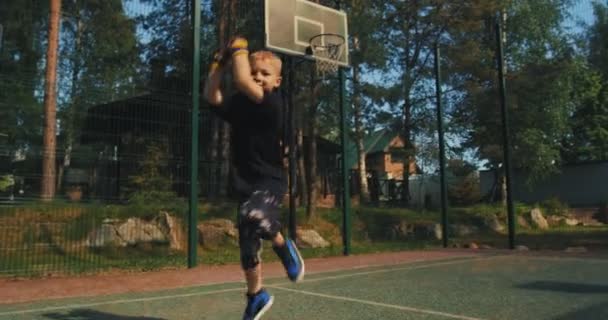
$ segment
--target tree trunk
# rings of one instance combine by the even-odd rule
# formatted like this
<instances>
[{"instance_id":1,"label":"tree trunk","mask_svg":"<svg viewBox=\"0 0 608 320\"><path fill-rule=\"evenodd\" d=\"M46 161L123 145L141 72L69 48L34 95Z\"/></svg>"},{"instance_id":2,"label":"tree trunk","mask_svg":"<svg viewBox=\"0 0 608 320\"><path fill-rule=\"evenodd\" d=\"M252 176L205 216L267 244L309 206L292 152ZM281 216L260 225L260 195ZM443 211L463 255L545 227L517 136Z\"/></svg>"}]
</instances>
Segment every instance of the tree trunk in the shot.
<instances>
[{"instance_id":1,"label":"tree trunk","mask_svg":"<svg viewBox=\"0 0 608 320\"><path fill-rule=\"evenodd\" d=\"M353 69L353 77L354 97L353 112L354 116L355 132L357 152L358 159L359 183L360 190L359 191L361 203L369 203L369 190L367 181L366 152L364 148L364 143L363 143L365 134L362 122L362 108L359 87L359 70L356 65Z\"/></svg>"},{"instance_id":2,"label":"tree trunk","mask_svg":"<svg viewBox=\"0 0 608 320\"><path fill-rule=\"evenodd\" d=\"M403 173L402 192L401 197L404 205L408 205L410 201L410 189L409 184L410 170L410 165L412 161L414 152L415 152L413 143L411 142L412 134L412 129L413 125L412 122L411 107L412 109L411 100L409 97L409 90L406 91L407 96L405 100L403 113L404 115L404 131L403 133L405 154L404 156Z\"/></svg>"},{"instance_id":3,"label":"tree trunk","mask_svg":"<svg viewBox=\"0 0 608 320\"><path fill-rule=\"evenodd\" d=\"M299 189L300 204L308 204L308 185L307 185L305 160L303 156L305 153L303 152L304 148L304 143L302 125L297 130L297 147L296 151L297 157L297 162L299 181L298 185Z\"/></svg>"},{"instance_id":4,"label":"tree trunk","mask_svg":"<svg viewBox=\"0 0 608 320\"><path fill-rule=\"evenodd\" d=\"M214 186L209 186L209 194L212 198L217 195L227 195L229 186L229 175L230 165L229 161L230 139L229 126L225 123L217 118L213 118L211 126L211 139L209 151L209 156L210 162L214 164L210 173L218 184ZM226 45L229 35L231 22L232 10L235 1L221 1L219 4L219 18L217 23L218 35L218 48L222 48Z\"/></svg>"},{"instance_id":5,"label":"tree trunk","mask_svg":"<svg viewBox=\"0 0 608 320\"><path fill-rule=\"evenodd\" d=\"M220 169L219 190L220 196L226 196L229 192L230 182L230 134L230 127L227 123L223 123L222 126L221 142L220 144L221 148L220 153Z\"/></svg>"},{"instance_id":6,"label":"tree trunk","mask_svg":"<svg viewBox=\"0 0 608 320\"><path fill-rule=\"evenodd\" d=\"M220 171L220 195L225 196L229 194L230 185L230 174L231 170L230 153L231 146L230 142L231 132L231 126L224 122L222 126L220 157L221 162ZM237 5L238 0L223 1L227 2L223 12L227 13L227 24L228 28L224 36L224 42L220 45L225 46L229 40L230 42L230 37L234 35L236 29L237 29L236 25L238 20Z\"/></svg>"},{"instance_id":7,"label":"tree trunk","mask_svg":"<svg viewBox=\"0 0 608 320\"><path fill-rule=\"evenodd\" d=\"M72 102L68 111L64 159L62 163L59 167L59 171L57 175L57 191L61 193L63 177L66 168L69 168L71 161L71 153L74 147L74 143L76 140L76 130L78 118L77 116L80 103L80 96L78 91L79 75L81 70L80 55L82 47L83 27L84 26L80 17L80 8L78 5L75 11L76 18L74 49L72 60L72 75L71 80L72 84L71 93L71 98ZM76 3L80 4L81 2Z\"/></svg>"},{"instance_id":8,"label":"tree trunk","mask_svg":"<svg viewBox=\"0 0 608 320\"><path fill-rule=\"evenodd\" d=\"M209 161L206 169L205 174L209 176L209 180L213 182L219 179L219 165L221 165L218 157L219 151L220 129L220 120L212 116L210 123L210 143L207 152L206 156ZM208 185L208 196L213 199L219 192L219 186L212 185Z\"/></svg>"},{"instance_id":9,"label":"tree trunk","mask_svg":"<svg viewBox=\"0 0 608 320\"><path fill-rule=\"evenodd\" d=\"M507 184L505 171L503 166L501 173L500 179L501 201L504 208L507 208Z\"/></svg>"},{"instance_id":10,"label":"tree trunk","mask_svg":"<svg viewBox=\"0 0 608 320\"><path fill-rule=\"evenodd\" d=\"M48 37L48 45L46 57L47 62L45 80L44 107L43 151L42 154L42 167L41 198L45 201L49 201L53 199L56 191L55 187L56 171L56 96L57 60L59 28L59 24L61 5L61 0L50 0L49 28Z\"/></svg>"},{"instance_id":11,"label":"tree trunk","mask_svg":"<svg viewBox=\"0 0 608 320\"><path fill-rule=\"evenodd\" d=\"M308 186L308 200L306 214L308 219L314 218L316 213L316 207L318 195L317 150L316 138L318 134L317 121L318 98L321 82L316 80L314 74L314 70L311 70L311 102L308 122L309 126L309 133L307 163L308 174L307 178Z\"/></svg>"}]
</instances>

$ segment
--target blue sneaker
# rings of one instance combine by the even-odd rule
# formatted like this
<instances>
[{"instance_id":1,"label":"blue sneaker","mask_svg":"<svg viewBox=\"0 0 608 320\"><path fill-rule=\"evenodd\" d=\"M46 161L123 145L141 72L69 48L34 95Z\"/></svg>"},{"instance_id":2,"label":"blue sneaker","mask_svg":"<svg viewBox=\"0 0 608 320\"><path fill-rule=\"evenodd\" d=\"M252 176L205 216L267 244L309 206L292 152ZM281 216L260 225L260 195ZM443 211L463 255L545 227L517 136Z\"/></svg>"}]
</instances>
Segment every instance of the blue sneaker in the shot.
<instances>
[{"instance_id":1,"label":"blue sneaker","mask_svg":"<svg viewBox=\"0 0 608 320\"><path fill-rule=\"evenodd\" d=\"M301 281L304 275L305 269L304 262L294 242L289 239L285 239L285 246L281 247L273 247L273 249L280 259L282 263L286 270L288 277L291 281L296 282Z\"/></svg>"},{"instance_id":2,"label":"blue sneaker","mask_svg":"<svg viewBox=\"0 0 608 320\"><path fill-rule=\"evenodd\" d=\"M261 289L257 294L253 295L247 295L247 306L245 312L243 316L243 320L256 320L260 319L263 314L270 309L273 303L274 298L268 294L268 293L265 289Z\"/></svg>"}]
</instances>

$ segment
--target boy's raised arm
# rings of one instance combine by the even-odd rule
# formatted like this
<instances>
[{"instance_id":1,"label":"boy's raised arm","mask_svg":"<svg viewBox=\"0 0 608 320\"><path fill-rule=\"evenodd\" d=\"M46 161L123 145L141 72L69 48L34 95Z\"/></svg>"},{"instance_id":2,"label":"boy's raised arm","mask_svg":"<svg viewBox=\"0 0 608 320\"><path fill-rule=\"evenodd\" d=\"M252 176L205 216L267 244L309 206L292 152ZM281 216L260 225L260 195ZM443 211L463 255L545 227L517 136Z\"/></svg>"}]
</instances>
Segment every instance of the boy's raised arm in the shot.
<instances>
[{"instance_id":1,"label":"boy's raised arm","mask_svg":"<svg viewBox=\"0 0 608 320\"><path fill-rule=\"evenodd\" d=\"M221 85L222 77L224 70L225 63L222 52L217 52L214 56L207 79L205 82L203 93L204 97L211 105L218 106L222 104L223 100L223 95L221 89Z\"/></svg>"},{"instance_id":2,"label":"boy's raised arm","mask_svg":"<svg viewBox=\"0 0 608 320\"><path fill-rule=\"evenodd\" d=\"M251 74L251 67L249 59L248 43L246 39L238 37L231 42L230 47L232 54L232 67L234 83L238 91L244 94L254 102L259 103L263 100L264 96L263 88L255 82Z\"/></svg>"}]
</instances>

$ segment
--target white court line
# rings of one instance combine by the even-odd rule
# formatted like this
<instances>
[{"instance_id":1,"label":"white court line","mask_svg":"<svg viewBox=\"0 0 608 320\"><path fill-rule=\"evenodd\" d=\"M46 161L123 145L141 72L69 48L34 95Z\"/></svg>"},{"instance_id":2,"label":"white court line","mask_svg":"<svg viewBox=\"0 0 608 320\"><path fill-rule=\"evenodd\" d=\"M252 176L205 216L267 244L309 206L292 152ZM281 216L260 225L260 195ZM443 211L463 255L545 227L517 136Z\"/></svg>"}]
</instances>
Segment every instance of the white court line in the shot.
<instances>
[{"instance_id":1,"label":"white court line","mask_svg":"<svg viewBox=\"0 0 608 320\"><path fill-rule=\"evenodd\" d=\"M0 316L21 314L28 313L36 313L41 312L54 311L66 309L72 309L92 307L102 305L115 304L119 304L135 302L143 302L154 301L158 300L179 298L196 296L200 296L230 292L237 291L243 291L243 288L235 288L231 289L227 289L204 292L199 292L184 294L170 295L154 297L145 298L129 299L122 299L118 300L106 301L84 304L76 304L52 307L47 307L35 309L29 309L16 311L4 312L0 312Z\"/></svg>"},{"instance_id":2,"label":"white court line","mask_svg":"<svg viewBox=\"0 0 608 320\"><path fill-rule=\"evenodd\" d=\"M243 288L235 288L231 289L227 289L203 292L197 292L185 294L169 295L145 298L125 299L98 302L86 304L76 304L52 307L48 307L33 309L18 310L6 312L0 312L0 316L42 312L90 307L102 305L117 304L136 302L143 302L197 296L223 293L243 290ZM300 281L303 282L311 282L335 279L347 277L367 275L370 274L390 272L404 270L411 270L437 266L461 263L472 261L484 260L502 256L490 256L488 257L484 257L472 259L466 258L460 259L456 261L452 261L433 263L422 265L413 266L389 269L385 269L354 273L345 275L322 277L314 279ZM284 283L280 283L273 286L278 288L281 285L291 284L291 282L286 282Z\"/></svg>"},{"instance_id":3,"label":"white court line","mask_svg":"<svg viewBox=\"0 0 608 320\"><path fill-rule=\"evenodd\" d=\"M522 255L522 257L531 258L538 260L557 261L566 261L591 262L604 263L608 263L608 259L604 258L582 257L578 257L556 256L528 256ZM518 256L512 256L515 257L520 257Z\"/></svg>"},{"instance_id":4,"label":"white court line","mask_svg":"<svg viewBox=\"0 0 608 320\"><path fill-rule=\"evenodd\" d=\"M332 299L359 303L369 305L394 309L419 313L433 315L441 316L454 319L469 320L484 320L480 318L471 317L460 315L425 309L395 305L388 304L365 300L358 299L339 296L331 295L299 290L292 289L276 286L266 286L266 287L302 294Z\"/></svg>"},{"instance_id":5,"label":"white court line","mask_svg":"<svg viewBox=\"0 0 608 320\"><path fill-rule=\"evenodd\" d=\"M493 258L499 258L505 256L487 256L489 257L471 258L465 258L454 261L454 260L438 262L421 265L400 267L396 268L384 269L368 271L352 273L341 275L323 277L312 279L304 279L298 283L305 283L337 279L367 275L372 274L384 273L400 271L407 270L413 270L438 266L457 264L468 262L472 262L484 260L489 260ZM290 282L286 282L282 283L276 284L273 286L287 285L292 283ZM375 267L381 267L380 265Z\"/></svg>"}]
</instances>

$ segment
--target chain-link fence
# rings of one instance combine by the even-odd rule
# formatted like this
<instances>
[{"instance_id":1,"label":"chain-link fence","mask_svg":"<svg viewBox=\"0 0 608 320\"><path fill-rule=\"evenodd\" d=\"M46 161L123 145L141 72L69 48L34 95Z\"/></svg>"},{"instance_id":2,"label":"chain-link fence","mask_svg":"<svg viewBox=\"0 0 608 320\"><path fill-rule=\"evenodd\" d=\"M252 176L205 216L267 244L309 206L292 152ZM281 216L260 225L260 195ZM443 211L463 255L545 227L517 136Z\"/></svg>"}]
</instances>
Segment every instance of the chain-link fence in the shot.
<instances>
[{"instance_id":1,"label":"chain-link fence","mask_svg":"<svg viewBox=\"0 0 608 320\"><path fill-rule=\"evenodd\" d=\"M301 234L311 229L324 239L320 248L303 249L310 255L341 254L345 230L351 230L352 253L447 247L544 249L583 251L606 250L608 230L608 126L607 3L603 1L540 0L472 1L312 1L345 11L348 17L350 68L344 69L348 128L347 152L343 154L340 139L339 77L317 78L311 60L283 54L283 92L293 101L294 133L295 214L285 207L284 226L294 216ZM192 70L192 0L63 0L58 13L50 3L4 0L0 6L0 270L1 274L20 274L91 271L103 268L182 266L186 264L186 231L191 169L192 73L199 72L204 83L211 52L237 34L248 37L252 48L262 48L265 40L264 1L201 1L201 70ZM199 260L206 263L238 262L233 220L236 204L231 200L230 127L213 116L201 100L199 147ZM349 225L343 225L341 163L347 163L352 207ZM56 70L49 75L47 68L53 58L46 53L51 44L57 44ZM57 38L50 37L53 13L59 18ZM441 85L442 119L438 122L437 82ZM56 98L49 98L47 83L56 78ZM445 161L441 164L439 125L443 130ZM54 127L42 124L54 115ZM498 66L504 60L503 75Z\"/></svg>"}]
</instances>

